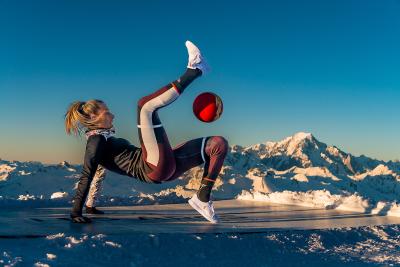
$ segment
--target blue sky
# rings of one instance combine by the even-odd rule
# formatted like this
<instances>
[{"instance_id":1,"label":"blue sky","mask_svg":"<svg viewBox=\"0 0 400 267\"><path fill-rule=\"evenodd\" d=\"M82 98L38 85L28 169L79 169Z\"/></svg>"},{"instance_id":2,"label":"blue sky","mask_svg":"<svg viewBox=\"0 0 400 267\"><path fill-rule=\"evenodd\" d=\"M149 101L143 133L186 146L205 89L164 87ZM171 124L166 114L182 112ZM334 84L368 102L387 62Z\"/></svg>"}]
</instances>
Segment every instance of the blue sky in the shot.
<instances>
[{"instance_id":1,"label":"blue sky","mask_svg":"<svg viewBox=\"0 0 400 267\"><path fill-rule=\"evenodd\" d=\"M212 66L213 71L195 82L177 102L161 111L160 115L173 145L194 138L207 135L223 135L233 144L247 145L281 139L299 131L311 132L321 141L356 155L364 154L386 160L400 158L400 126L398 122L400 89L400 0L373 1L369 0L301 1L166 1L162 0L140 1L20 1L0 0L0 147L0 158L12 160L35 160L47 162L66 160L77 163L82 161L85 140L68 136L64 132L63 115L71 101L98 98L105 100L116 116L115 125L119 135L138 145L136 127L136 103L139 98L175 79L184 71L187 58L184 42L189 38L201 48ZM203 91L213 91L222 97L225 109L221 119L210 125L196 120L191 111L191 105L195 97Z\"/></svg>"}]
</instances>

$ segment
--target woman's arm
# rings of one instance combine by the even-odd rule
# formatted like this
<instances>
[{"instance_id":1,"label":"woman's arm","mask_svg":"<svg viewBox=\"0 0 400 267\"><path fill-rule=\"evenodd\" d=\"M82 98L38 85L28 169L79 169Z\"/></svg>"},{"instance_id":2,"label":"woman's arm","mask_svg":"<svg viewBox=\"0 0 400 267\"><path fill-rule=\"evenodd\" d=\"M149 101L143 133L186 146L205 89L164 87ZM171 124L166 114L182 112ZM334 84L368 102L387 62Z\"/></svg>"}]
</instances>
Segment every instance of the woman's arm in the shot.
<instances>
[{"instance_id":1,"label":"woman's arm","mask_svg":"<svg viewBox=\"0 0 400 267\"><path fill-rule=\"evenodd\" d=\"M100 161L104 152L106 139L101 135L90 136L87 143L82 173L76 188L76 192L75 196L73 200L73 206L71 214L72 218L82 217L82 209L90 188L90 185L97 170ZM82 222L81 220L76 222Z\"/></svg>"},{"instance_id":2,"label":"woman's arm","mask_svg":"<svg viewBox=\"0 0 400 267\"><path fill-rule=\"evenodd\" d=\"M91 183L88 195L86 202L86 206L89 207L95 207L98 200L99 194L101 192L102 188L102 184L105 178L106 174L106 170L103 166L99 165L98 166L98 167L94 177Z\"/></svg>"}]
</instances>

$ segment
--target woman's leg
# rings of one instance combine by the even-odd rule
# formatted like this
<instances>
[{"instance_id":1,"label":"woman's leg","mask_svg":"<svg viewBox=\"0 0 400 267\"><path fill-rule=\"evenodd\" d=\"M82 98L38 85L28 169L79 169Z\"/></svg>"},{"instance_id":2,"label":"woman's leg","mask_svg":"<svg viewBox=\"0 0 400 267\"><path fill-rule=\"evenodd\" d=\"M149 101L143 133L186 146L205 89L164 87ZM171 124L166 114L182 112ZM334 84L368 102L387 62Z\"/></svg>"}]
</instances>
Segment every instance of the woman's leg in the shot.
<instances>
[{"instance_id":1,"label":"woman's leg","mask_svg":"<svg viewBox=\"0 0 400 267\"><path fill-rule=\"evenodd\" d=\"M200 165L204 163L204 170L200 188L197 194L198 198L203 202L208 202L210 199L210 193L223 165L228 149L228 143L225 138L218 136L213 136L211 137L194 139L180 145L173 149L176 165L175 173L167 180L170 181L176 179L184 173L192 168Z\"/></svg>"},{"instance_id":2,"label":"woman's leg","mask_svg":"<svg viewBox=\"0 0 400 267\"><path fill-rule=\"evenodd\" d=\"M138 134L143 154L142 155L143 159L151 171L146 175L152 180L156 182L160 182L169 178L175 171L175 163L174 154L171 147L166 133L157 113L157 110L168 105L175 101L184 91L187 86L195 79L201 75L201 71L197 69L187 69L184 75L179 79L165 86L154 93L139 99L137 111Z\"/></svg>"},{"instance_id":3,"label":"woman's leg","mask_svg":"<svg viewBox=\"0 0 400 267\"><path fill-rule=\"evenodd\" d=\"M142 150L142 157L148 168L147 173L148 178L155 182L159 182L164 181L171 177L174 173L176 168L175 158L166 133L161 123L157 113L158 109L167 106L176 100L184 91L188 85L201 75L203 71L207 71L208 67L198 48L191 42L187 40L186 45L188 52L189 58L186 72L177 80L165 86L154 93L148 96L141 98L138 103L137 118L139 137Z\"/></svg>"}]
</instances>

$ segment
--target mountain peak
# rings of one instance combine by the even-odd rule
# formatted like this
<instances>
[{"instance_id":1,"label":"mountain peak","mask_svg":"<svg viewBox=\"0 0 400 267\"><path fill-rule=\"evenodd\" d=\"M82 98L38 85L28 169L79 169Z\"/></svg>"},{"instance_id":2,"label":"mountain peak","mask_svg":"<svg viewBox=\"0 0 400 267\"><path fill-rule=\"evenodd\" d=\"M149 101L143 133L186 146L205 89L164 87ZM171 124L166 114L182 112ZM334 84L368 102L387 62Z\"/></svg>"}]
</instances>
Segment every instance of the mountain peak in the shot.
<instances>
[{"instance_id":1,"label":"mountain peak","mask_svg":"<svg viewBox=\"0 0 400 267\"><path fill-rule=\"evenodd\" d=\"M296 154L299 156L302 154L307 153L306 150L310 151L313 150L320 150L319 146L321 145L314 137L311 133L299 132L292 136L287 138L280 142L278 143L282 146L283 146L286 151L287 155L292 155Z\"/></svg>"},{"instance_id":2,"label":"mountain peak","mask_svg":"<svg viewBox=\"0 0 400 267\"><path fill-rule=\"evenodd\" d=\"M290 154L291 154L296 150L299 148L301 149L303 147L307 144L313 143L317 144L318 142L317 141L311 133L299 132L287 138L286 138L282 141L278 142L286 147L289 153Z\"/></svg>"},{"instance_id":3,"label":"mountain peak","mask_svg":"<svg viewBox=\"0 0 400 267\"><path fill-rule=\"evenodd\" d=\"M299 132L295 134L290 138L300 141L301 140L308 139L310 140L315 137L310 133L303 132Z\"/></svg>"}]
</instances>

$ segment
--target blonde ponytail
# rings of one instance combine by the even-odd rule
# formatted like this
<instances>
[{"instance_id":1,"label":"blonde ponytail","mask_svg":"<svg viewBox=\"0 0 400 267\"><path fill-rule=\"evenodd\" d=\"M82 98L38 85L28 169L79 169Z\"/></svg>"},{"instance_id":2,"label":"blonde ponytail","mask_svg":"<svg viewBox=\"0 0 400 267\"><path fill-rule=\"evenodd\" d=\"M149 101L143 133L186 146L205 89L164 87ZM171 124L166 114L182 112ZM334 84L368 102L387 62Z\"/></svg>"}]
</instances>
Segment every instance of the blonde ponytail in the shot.
<instances>
[{"instance_id":1,"label":"blonde ponytail","mask_svg":"<svg viewBox=\"0 0 400 267\"><path fill-rule=\"evenodd\" d=\"M69 107L65 115L65 127L67 134L72 134L77 135L81 134L84 130L89 129L95 129L97 126L91 115L97 115L98 111L104 103L103 101L99 100L90 100L86 102L79 101L73 102Z\"/></svg>"}]
</instances>

